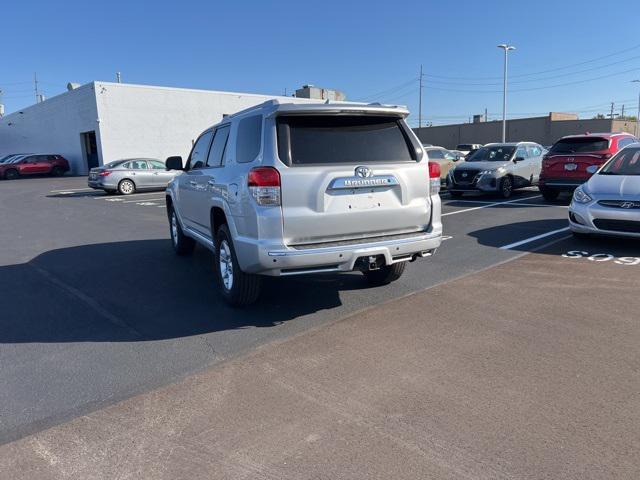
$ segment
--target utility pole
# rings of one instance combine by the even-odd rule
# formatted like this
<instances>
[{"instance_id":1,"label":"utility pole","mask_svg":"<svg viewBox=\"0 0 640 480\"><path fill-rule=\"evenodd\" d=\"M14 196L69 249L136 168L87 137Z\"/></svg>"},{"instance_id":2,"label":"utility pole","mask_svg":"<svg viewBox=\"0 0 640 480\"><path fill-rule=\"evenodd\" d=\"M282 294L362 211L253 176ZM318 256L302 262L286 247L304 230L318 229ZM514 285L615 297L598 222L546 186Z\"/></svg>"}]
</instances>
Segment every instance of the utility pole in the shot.
<instances>
[{"instance_id":1,"label":"utility pole","mask_svg":"<svg viewBox=\"0 0 640 480\"><path fill-rule=\"evenodd\" d=\"M419 118L419 129L423 128L422 127L422 101L423 79L423 67L422 63L420 67L419 86L419 114L418 112Z\"/></svg>"},{"instance_id":2,"label":"utility pole","mask_svg":"<svg viewBox=\"0 0 640 480\"><path fill-rule=\"evenodd\" d=\"M611 102L611 108L610 119L613 120L614 116L614 106L615 106L614 102Z\"/></svg>"},{"instance_id":3,"label":"utility pole","mask_svg":"<svg viewBox=\"0 0 640 480\"><path fill-rule=\"evenodd\" d=\"M40 97L38 87L37 73L34 72L34 85L35 97L36 103L39 103L40 99Z\"/></svg>"},{"instance_id":4,"label":"utility pole","mask_svg":"<svg viewBox=\"0 0 640 480\"><path fill-rule=\"evenodd\" d=\"M620 116L623 121L624 119L624 114L625 106L623 103L621 110L621 114Z\"/></svg>"},{"instance_id":5,"label":"utility pole","mask_svg":"<svg viewBox=\"0 0 640 480\"><path fill-rule=\"evenodd\" d=\"M488 122L488 110L485 106L484 114L484 118L485 122Z\"/></svg>"},{"instance_id":6,"label":"utility pole","mask_svg":"<svg viewBox=\"0 0 640 480\"><path fill-rule=\"evenodd\" d=\"M119 72L116 72L116 75L117 83L122 83L121 78L121 72L117 71Z\"/></svg>"},{"instance_id":7,"label":"utility pole","mask_svg":"<svg viewBox=\"0 0 640 480\"><path fill-rule=\"evenodd\" d=\"M502 143L506 142L506 120L507 98L507 78L508 56L508 52L511 50L515 50L515 47L507 44L501 44L497 47L504 49L504 68L503 91L503 109L502 132Z\"/></svg>"},{"instance_id":8,"label":"utility pole","mask_svg":"<svg viewBox=\"0 0 640 480\"><path fill-rule=\"evenodd\" d=\"M638 107L636 119L636 125L634 133L637 138L639 134L640 136L640 92L639 90L638 99ZM632 81L632 83L640 83L640 79L637 79Z\"/></svg>"}]
</instances>

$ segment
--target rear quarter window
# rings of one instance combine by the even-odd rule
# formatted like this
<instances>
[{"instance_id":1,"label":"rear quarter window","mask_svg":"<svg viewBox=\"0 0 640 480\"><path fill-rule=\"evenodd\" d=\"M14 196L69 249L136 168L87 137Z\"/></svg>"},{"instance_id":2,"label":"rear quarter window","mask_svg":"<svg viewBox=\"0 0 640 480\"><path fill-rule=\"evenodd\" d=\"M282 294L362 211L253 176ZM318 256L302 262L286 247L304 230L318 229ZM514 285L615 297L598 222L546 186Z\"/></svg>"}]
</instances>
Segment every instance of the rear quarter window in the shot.
<instances>
[{"instance_id":1,"label":"rear quarter window","mask_svg":"<svg viewBox=\"0 0 640 480\"><path fill-rule=\"evenodd\" d=\"M278 151L281 161L291 165L328 164L346 163L350 164L380 162L394 162L417 161L417 155L401 122L397 117L357 115L323 115L305 116L281 116L277 119Z\"/></svg>"},{"instance_id":2,"label":"rear quarter window","mask_svg":"<svg viewBox=\"0 0 640 480\"><path fill-rule=\"evenodd\" d=\"M254 161L261 149L262 131L262 115L256 115L242 119L238 125L236 147L236 161L239 163L248 163Z\"/></svg>"}]
</instances>

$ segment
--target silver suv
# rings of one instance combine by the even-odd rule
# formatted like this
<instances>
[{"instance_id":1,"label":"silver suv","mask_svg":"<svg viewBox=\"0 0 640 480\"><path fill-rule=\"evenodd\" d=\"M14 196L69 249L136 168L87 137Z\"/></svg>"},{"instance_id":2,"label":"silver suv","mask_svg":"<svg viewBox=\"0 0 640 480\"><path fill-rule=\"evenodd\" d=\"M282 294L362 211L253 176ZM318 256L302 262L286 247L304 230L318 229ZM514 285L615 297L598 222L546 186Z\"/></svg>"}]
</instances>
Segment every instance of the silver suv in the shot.
<instances>
[{"instance_id":1,"label":"silver suv","mask_svg":"<svg viewBox=\"0 0 640 480\"><path fill-rule=\"evenodd\" d=\"M512 143L494 143L485 145L466 158L465 162L448 171L447 180L447 188L453 198L459 198L466 192L474 192L496 193L505 198L509 198L515 189L526 187L537 184L540 176L543 155L545 151L539 144L532 142L514 142Z\"/></svg>"},{"instance_id":2,"label":"silver suv","mask_svg":"<svg viewBox=\"0 0 640 480\"><path fill-rule=\"evenodd\" d=\"M436 192L431 192L428 163L418 139L404 121L409 112L400 107L343 103L330 104L300 103L283 103L273 100L230 116L201 134L184 165L181 157L170 157L166 163L168 169L185 170L167 188L167 210L173 247L178 255L190 254L196 241L214 251L214 267L222 295L227 302L236 306L252 303L259 297L261 275L280 276L360 270L373 285L385 284L400 278L407 262L433 254L441 242L442 227L440 198Z\"/></svg>"}]
</instances>

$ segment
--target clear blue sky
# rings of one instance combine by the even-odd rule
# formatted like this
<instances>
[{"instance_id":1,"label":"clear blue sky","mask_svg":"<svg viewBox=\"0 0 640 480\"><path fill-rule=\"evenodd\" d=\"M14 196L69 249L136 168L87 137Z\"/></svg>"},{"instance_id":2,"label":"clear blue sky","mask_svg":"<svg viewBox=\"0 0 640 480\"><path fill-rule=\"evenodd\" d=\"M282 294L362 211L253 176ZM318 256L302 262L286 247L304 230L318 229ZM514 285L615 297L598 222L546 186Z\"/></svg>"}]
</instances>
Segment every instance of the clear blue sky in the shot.
<instances>
[{"instance_id":1,"label":"clear blue sky","mask_svg":"<svg viewBox=\"0 0 640 480\"><path fill-rule=\"evenodd\" d=\"M518 47L510 56L510 85L509 110L514 117L556 111L575 111L585 118L609 110L609 103L616 100L616 112L624 102L625 112L636 113L639 85L629 81L640 76L640 10L637 0L619 0L615 5L590 0L520 1L316 1L169 1L145 2L114 0L107 2L58 1L7 2L0 19L3 43L0 58L0 84L8 113L33 103L33 73L37 71L43 92L48 96L63 92L68 81L115 80L115 71L122 71L123 82L272 94L290 93L305 82L345 91L349 99L380 100L408 105L412 111L411 123L417 123L419 66L425 69L423 116L435 124L456 123L488 108L491 118L501 114L502 51L495 46L506 41ZM571 85L542 88L567 83Z\"/></svg>"}]
</instances>

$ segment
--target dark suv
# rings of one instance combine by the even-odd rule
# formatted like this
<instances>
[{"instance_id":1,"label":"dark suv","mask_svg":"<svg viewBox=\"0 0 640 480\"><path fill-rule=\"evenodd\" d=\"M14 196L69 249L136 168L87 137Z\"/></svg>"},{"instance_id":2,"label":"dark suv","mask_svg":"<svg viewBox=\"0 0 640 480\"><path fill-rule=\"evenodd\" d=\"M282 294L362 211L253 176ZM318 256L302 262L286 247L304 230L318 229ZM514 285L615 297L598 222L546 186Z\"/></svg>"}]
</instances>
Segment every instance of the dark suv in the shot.
<instances>
[{"instance_id":1,"label":"dark suv","mask_svg":"<svg viewBox=\"0 0 640 480\"><path fill-rule=\"evenodd\" d=\"M603 133L566 136L557 141L543 158L539 184L539 189L544 198L549 201L555 200L562 191L571 192L580 185L586 182L597 171L599 167L620 150L626 146L639 141L634 136L628 133Z\"/></svg>"},{"instance_id":2,"label":"dark suv","mask_svg":"<svg viewBox=\"0 0 640 480\"><path fill-rule=\"evenodd\" d=\"M22 176L44 174L48 174L54 176L60 176L69 171L70 169L68 161L60 155L50 154L33 154L29 155L19 155L9 159L7 161L0 164L0 178L9 179L14 179Z\"/></svg>"}]
</instances>

